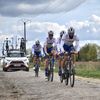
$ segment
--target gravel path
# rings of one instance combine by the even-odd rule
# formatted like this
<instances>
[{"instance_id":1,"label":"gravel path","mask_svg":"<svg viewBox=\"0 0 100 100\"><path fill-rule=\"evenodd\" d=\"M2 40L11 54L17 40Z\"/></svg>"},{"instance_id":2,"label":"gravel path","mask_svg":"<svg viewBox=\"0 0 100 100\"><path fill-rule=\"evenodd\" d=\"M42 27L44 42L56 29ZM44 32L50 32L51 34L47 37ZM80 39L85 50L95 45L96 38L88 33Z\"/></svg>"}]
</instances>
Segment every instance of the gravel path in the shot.
<instances>
[{"instance_id":1,"label":"gravel path","mask_svg":"<svg viewBox=\"0 0 100 100\"><path fill-rule=\"evenodd\" d=\"M100 80L92 79L82 78L76 77L75 85L76 86L72 88L69 86L65 86L65 84L59 82L59 79L57 74L55 75L54 82L48 82L45 78L43 72L41 72L39 77L38 78L34 77L34 73L33 71L27 72L22 71L12 72L2 72L1 70L0 75L0 100L100 100Z\"/></svg>"}]
</instances>

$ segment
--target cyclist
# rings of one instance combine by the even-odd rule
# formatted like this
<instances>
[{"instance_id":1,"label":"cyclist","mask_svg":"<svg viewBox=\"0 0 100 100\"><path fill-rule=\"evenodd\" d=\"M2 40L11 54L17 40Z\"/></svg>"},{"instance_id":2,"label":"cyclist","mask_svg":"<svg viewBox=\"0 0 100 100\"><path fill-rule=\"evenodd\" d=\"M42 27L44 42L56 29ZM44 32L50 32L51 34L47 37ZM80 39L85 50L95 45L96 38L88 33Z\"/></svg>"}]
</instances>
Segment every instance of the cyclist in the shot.
<instances>
[{"instance_id":1,"label":"cyclist","mask_svg":"<svg viewBox=\"0 0 100 100\"><path fill-rule=\"evenodd\" d=\"M63 35L67 32L63 31L61 31L60 34L60 36L57 41L57 57L59 69L58 73L60 77L61 74L61 62L63 58L63 54L62 43L62 39Z\"/></svg>"},{"instance_id":2,"label":"cyclist","mask_svg":"<svg viewBox=\"0 0 100 100\"><path fill-rule=\"evenodd\" d=\"M41 53L42 47L39 40L38 39L32 47L32 51L33 57L34 67L38 59L39 66L40 64L40 59L39 58L43 55Z\"/></svg>"},{"instance_id":3,"label":"cyclist","mask_svg":"<svg viewBox=\"0 0 100 100\"><path fill-rule=\"evenodd\" d=\"M63 43L64 42L63 46L64 52L72 53L71 52L73 51L75 54L75 50L76 52L79 44L79 40L77 36L76 34L75 36L75 29L72 27L71 26L68 30L68 34L65 35L62 39ZM61 63L61 65L62 69L63 69L65 62L67 58L65 55L64 58ZM75 55L74 54L72 55L73 61L73 68L75 65ZM64 75L64 70L62 70L62 75ZM74 45L74 43L75 43L75 44Z\"/></svg>"},{"instance_id":4,"label":"cyclist","mask_svg":"<svg viewBox=\"0 0 100 100\"><path fill-rule=\"evenodd\" d=\"M48 33L48 37L46 39L46 43L45 41L44 46L43 50L44 48L44 53L46 57L45 62L45 75L47 78L48 74L48 56L50 56L50 53L54 58L55 54L56 44L56 39L53 37L54 33L54 32L50 30ZM53 60L54 60L54 59L53 58Z\"/></svg>"}]
</instances>

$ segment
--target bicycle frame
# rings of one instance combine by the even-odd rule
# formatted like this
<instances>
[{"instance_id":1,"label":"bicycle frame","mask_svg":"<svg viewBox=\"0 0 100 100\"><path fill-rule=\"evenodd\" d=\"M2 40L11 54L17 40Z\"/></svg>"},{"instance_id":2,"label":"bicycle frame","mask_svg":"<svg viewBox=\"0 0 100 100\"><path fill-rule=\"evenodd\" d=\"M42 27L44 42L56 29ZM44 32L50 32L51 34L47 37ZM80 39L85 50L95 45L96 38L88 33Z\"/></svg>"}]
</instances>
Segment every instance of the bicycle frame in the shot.
<instances>
[{"instance_id":1,"label":"bicycle frame","mask_svg":"<svg viewBox=\"0 0 100 100\"><path fill-rule=\"evenodd\" d=\"M68 81L70 78L70 84L72 88L74 85L75 76L74 73L75 75L74 70L72 59L72 53L69 53L67 56L66 64L65 65L65 70L64 68L65 72L66 80L65 79L65 84L68 85Z\"/></svg>"},{"instance_id":2,"label":"bicycle frame","mask_svg":"<svg viewBox=\"0 0 100 100\"><path fill-rule=\"evenodd\" d=\"M39 68L40 64L39 61L39 57L36 57L35 62L36 60L35 65L35 75L37 78L39 73L37 72L39 72Z\"/></svg>"}]
</instances>

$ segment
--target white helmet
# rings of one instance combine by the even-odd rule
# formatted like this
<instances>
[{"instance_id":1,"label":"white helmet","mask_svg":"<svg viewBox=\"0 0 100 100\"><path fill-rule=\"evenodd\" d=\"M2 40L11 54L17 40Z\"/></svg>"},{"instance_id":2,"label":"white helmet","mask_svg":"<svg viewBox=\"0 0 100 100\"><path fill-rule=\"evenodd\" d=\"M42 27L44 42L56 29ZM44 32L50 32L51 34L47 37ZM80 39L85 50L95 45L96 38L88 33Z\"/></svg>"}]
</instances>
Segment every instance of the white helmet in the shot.
<instances>
[{"instance_id":1,"label":"white helmet","mask_svg":"<svg viewBox=\"0 0 100 100\"><path fill-rule=\"evenodd\" d=\"M71 26L68 30L68 34L71 35L69 34L74 35L75 31L76 30L72 27Z\"/></svg>"},{"instance_id":2,"label":"white helmet","mask_svg":"<svg viewBox=\"0 0 100 100\"><path fill-rule=\"evenodd\" d=\"M61 30L60 35L63 35L67 32L63 31L62 31Z\"/></svg>"}]
</instances>

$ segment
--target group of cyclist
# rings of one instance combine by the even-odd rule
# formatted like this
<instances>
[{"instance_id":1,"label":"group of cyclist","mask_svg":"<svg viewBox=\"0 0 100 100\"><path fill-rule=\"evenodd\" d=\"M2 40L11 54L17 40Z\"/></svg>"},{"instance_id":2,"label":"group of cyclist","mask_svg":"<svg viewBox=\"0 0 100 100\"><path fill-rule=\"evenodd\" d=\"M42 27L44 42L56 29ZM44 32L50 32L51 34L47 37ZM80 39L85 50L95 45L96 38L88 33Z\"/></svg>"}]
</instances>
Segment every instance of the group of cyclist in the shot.
<instances>
[{"instance_id":1,"label":"group of cyclist","mask_svg":"<svg viewBox=\"0 0 100 100\"><path fill-rule=\"evenodd\" d=\"M59 73L58 71L59 76L64 74L63 68L64 70L64 64L67 58L66 57L64 54L65 52L69 53L74 52L73 55L72 54L73 60L73 64L75 67L75 55L74 53L77 53L77 49L79 44L79 40L77 36L76 34L75 36L75 30L73 27L69 27L71 28L68 28L67 34L65 31L61 31L59 35L59 37L57 40L54 36L54 32L50 30L48 33L48 37L46 39L43 48L39 40L38 39L32 47L32 54L34 55L33 57L34 65L36 60L36 59L41 57L42 55L42 51L41 53L42 49L45 56L45 75L47 78L48 74L48 57L51 56L54 58L53 61L57 60L59 68ZM39 61L40 63L40 58Z\"/></svg>"}]
</instances>

